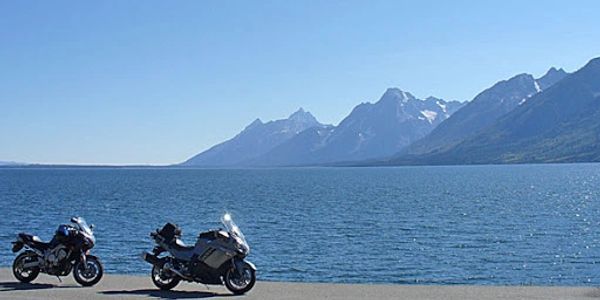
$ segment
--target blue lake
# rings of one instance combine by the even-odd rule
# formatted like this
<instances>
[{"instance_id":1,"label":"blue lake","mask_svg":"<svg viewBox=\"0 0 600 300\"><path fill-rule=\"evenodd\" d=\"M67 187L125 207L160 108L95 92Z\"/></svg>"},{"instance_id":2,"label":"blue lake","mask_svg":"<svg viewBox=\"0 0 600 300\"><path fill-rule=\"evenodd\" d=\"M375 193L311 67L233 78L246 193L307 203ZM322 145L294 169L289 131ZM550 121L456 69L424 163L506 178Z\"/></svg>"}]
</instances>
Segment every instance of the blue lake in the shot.
<instances>
[{"instance_id":1,"label":"blue lake","mask_svg":"<svg viewBox=\"0 0 600 300\"><path fill-rule=\"evenodd\" d=\"M97 247L92 250L104 261L107 272L143 274L149 272L151 266L138 258L141 252L153 248L148 234L168 221L182 225L184 242L193 243L199 231L220 227L219 218L226 211L231 212L251 246L250 260L258 266L260 279L280 281L389 283L415 284L558 285L600 285L600 164L571 164L565 165L459 166L437 167L256 169L234 170L103 168L0 168L0 266L10 266L15 255L9 251L16 232L25 231L49 240L58 224L67 222L71 216L80 215L96 226Z\"/></svg>"}]
</instances>

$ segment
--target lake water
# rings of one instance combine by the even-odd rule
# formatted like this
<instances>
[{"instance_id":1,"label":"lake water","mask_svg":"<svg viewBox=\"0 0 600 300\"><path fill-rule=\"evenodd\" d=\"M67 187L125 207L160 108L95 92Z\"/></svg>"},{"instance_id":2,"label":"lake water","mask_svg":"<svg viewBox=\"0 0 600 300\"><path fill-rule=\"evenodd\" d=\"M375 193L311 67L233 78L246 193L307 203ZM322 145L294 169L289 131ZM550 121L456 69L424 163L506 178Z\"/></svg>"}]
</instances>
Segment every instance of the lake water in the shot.
<instances>
[{"instance_id":1,"label":"lake water","mask_svg":"<svg viewBox=\"0 0 600 300\"><path fill-rule=\"evenodd\" d=\"M281 281L427 284L560 285L599 285L600 278L600 164L573 164L569 165L462 166L442 167L263 169L233 170L98 168L0 169L0 266L10 266L15 255L9 251L16 232L25 231L49 240L58 224L67 222L71 216L79 215L96 225L97 246L92 251L103 260L109 273L149 274L150 266L139 258L140 253L153 247L148 234L168 221L182 225L184 242L193 243L198 232L220 227L219 218L225 211L231 212L251 246L250 260L257 264L259 279Z\"/></svg>"}]
</instances>

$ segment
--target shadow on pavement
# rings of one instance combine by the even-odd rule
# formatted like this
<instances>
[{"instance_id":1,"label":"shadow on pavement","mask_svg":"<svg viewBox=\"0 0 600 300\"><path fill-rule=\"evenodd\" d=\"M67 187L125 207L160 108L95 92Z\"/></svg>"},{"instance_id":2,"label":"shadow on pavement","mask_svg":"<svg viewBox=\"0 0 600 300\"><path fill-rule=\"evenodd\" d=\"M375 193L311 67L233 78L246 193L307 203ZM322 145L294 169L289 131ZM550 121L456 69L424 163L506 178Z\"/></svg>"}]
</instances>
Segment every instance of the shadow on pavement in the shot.
<instances>
[{"instance_id":1,"label":"shadow on pavement","mask_svg":"<svg viewBox=\"0 0 600 300\"><path fill-rule=\"evenodd\" d=\"M145 296L158 298L163 299L184 299L201 298L220 297L233 296L230 294L221 294L209 292L201 291L165 291L153 289L142 289L138 290L132 290L110 291L103 291L98 293L106 295L122 296L125 295L141 295Z\"/></svg>"},{"instance_id":2,"label":"shadow on pavement","mask_svg":"<svg viewBox=\"0 0 600 300\"><path fill-rule=\"evenodd\" d=\"M16 282L0 282L0 291L7 291L26 290L30 290L45 289L54 288L55 286L51 284L26 283Z\"/></svg>"},{"instance_id":3,"label":"shadow on pavement","mask_svg":"<svg viewBox=\"0 0 600 300\"><path fill-rule=\"evenodd\" d=\"M585 296L591 298L600 298L600 288L598 288L594 289L594 290L587 293L586 294Z\"/></svg>"}]
</instances>

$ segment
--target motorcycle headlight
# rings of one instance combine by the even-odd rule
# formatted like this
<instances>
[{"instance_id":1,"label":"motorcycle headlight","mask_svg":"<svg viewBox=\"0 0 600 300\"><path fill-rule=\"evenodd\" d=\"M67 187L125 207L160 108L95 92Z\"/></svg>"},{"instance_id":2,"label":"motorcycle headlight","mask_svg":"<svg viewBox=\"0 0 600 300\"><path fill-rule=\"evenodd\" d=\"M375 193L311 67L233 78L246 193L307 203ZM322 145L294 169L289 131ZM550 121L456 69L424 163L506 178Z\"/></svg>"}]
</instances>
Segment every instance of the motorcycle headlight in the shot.
<instances>
[{"instance_id":1,"label":"motorcycle headlight","mask_svg":"<svg viewBox=\"0 0 600 300\"><path fill-rule=\"evenodd\" d=\"M93 248L95 244L95 237L92 235L85 235L84 233L83 238L84 243L87 247L88 248Z\"/></svg>"},{"instance_id":2,"label":"motorcycle headlight","mask_svg":"<svg viewBox=\"0 0 600 300\"><path fill-rule=\"evenodd\" d=\"M236 236L233 236L236 246L236 247L241 253L246 255L248 253L249 249L249 248L244 241L240 238Z\"/></svg>"}]
</instances>

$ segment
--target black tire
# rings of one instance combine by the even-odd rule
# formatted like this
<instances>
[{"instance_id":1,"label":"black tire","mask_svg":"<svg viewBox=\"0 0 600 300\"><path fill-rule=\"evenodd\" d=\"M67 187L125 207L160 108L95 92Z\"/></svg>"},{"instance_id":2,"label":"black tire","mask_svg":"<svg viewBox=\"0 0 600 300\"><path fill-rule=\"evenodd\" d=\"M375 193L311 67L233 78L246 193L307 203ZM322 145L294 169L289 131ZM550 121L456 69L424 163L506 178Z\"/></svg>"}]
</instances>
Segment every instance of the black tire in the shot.
<instances>
[{"instance_id":1,"label":"black tire","mask_svg":"<svg viewBox=\"0 0 600 300\"><path fill-rule=\"evenodd\" d=\"M151 278L155 286L162 290L170 290L179 284L181 278L177 275L173 273L169 272L169 273L164 272L162 266L154 265L152 269Z\"/></svg>"},{"instance_id":2,"label":"black tire","mask_svg":"<svg viewBox=\"0 0 600 300\"><path fill-rule=\"evenodd\" d=\"M76 282L83 286L87 287L92 286L98 283L101 279L103 275L103 271L104 267L100 260L94 256L86 256L87 271L81 261L77 261L73 269L73 276Z\"/></svg>"},{"instance_id":3,"label":"black tire","mask_svg":"<svg viewBox=\"0 0 600 300\"><path fill-rule=\"evenodd\" d=\"M37 254L31 251L25 251L16 257L13 263L12 269L14 277L21 282L25 283L29 283L35 279L36 279L40 272L40 267L35 267L25 270L24 271L22 267L23 263L32 261L37 259ZM24 276L24 272L28 274Z\"/></svg>"},{"instance_id":4,"label":"black tire","mask_svg":"<svg viewBox=\"0 0 600 300\"><path fill-rule=\"evenodd\" d=\"M256 282L256 271L247 264L244 264L244 268L243 272L245 278L241 279L238 273L234 268L230 268L227 272L224 279L227 289L236 295L241 295L246 293L252 289Z\"/></svg>"}]
</instances>

